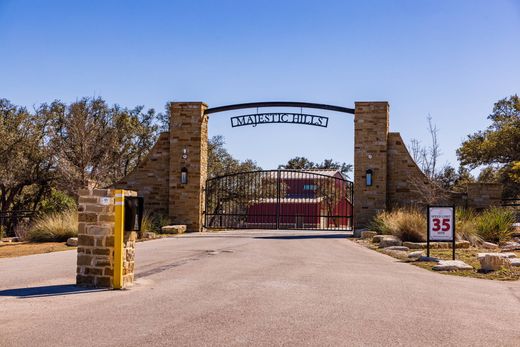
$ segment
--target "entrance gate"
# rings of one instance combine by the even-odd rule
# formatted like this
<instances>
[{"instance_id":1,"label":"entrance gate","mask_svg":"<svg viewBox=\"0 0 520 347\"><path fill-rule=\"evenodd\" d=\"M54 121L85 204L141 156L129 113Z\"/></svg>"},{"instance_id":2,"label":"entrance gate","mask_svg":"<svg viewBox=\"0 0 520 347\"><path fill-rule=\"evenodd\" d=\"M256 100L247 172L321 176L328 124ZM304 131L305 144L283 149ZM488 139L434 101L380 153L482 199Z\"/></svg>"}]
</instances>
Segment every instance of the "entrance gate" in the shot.
<instances>
[{"instance_id":1,"label":"entrance gate","mask_svg":"<svg viewBox=\"0 0 520 347\"><path fill-rule=\"evenodd\" d=\"M329 230L352 230L353 224L353 183L345 178L341 173L335 170L268 170L237 173L208 179L205 186L206 202L204 216L204 227L209 228L246 229L284 229Z\"/></svg>"}]
</instances>

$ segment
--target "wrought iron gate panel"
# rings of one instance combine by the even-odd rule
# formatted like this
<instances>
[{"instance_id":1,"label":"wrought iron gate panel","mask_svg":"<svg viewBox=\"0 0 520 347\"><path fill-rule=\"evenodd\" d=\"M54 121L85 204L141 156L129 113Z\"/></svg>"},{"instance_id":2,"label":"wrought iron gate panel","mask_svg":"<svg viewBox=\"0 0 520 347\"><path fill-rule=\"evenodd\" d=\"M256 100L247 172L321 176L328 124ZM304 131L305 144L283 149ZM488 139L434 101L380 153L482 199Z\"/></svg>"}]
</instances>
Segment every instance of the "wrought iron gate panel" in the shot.
<instances>
[{"instance_id":1,"label":"wrought iron gate panel","mask_svg":"<svg viewBox=\"0 0 520 347\"><path fill-rule=\"evenodd\" d=\"M205 228L246 229L291 229L334 230L352 230L353 220L353 183L345 179L340 175L328 175L310 171L286 170L269 170L238 173L208 179L205 186L206 202L204 220Z\"/></svg>"}]
</instances>

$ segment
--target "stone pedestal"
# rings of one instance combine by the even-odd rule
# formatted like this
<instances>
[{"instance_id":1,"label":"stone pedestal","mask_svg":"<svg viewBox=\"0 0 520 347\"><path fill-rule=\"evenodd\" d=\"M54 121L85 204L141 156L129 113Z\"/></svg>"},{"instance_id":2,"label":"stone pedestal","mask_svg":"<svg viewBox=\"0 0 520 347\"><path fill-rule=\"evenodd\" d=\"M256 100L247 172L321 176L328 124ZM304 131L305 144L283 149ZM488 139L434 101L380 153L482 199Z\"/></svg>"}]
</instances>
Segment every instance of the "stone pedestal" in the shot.
<instances>
[{"instance_id":1,"label":"stone pedestal","mask_svg":"<svg viewBox=\"0 0 520 347\"><path fill-rule=\"evenodd\" d=\"M80 190L78 213L78 236L76 284L80 286L108 288L113 288L114 260L114 240L115 220L114 189L103 189L87 190ZM136 232L125 232L123 243L123 288L132 284L134 279L135 242L137 237ZM136 196L134 191L125 191L125 196Z\"/></svg>"}]
</instances>

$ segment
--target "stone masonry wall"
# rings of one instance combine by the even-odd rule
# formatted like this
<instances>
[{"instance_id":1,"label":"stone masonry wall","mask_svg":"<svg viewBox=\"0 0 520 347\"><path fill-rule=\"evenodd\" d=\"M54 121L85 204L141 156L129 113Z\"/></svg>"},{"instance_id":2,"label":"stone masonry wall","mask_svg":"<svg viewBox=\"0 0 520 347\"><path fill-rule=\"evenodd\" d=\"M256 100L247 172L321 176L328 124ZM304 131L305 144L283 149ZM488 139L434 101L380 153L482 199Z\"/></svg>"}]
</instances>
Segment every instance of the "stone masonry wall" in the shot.
<instances>
[{"instance_id":1,"label":"stone masonry wall","mask_svg":"<svg viewBox=\"0 0 520 347\"><path fill-rule=\"evenodd\" d=\"M389 106L387 102L356 102L354 123L355 127L355 135L354 144L355 148L354 159L354 223L356 228L365 227L378 211L386 209L387 183L387 145L389 113ZM366 186L366 170L373 170L373 179L372 186Z\"/></svg>"},{"instance_id":2,"label":"stone masonry wall","mask_svg":"<svg viewBox=\"0 0 520 347\"><path fill-rule=\"evenodd\" d=\"M499 183L470 183L467 187L467 206L477 209L480 209L495 205L500 205L501 203L503 189L503 185Z\"/></svg>"},{"instance_id":3,"label":"stone masonry wall","mask_svg":"<svg viewBox=\"0 0 520 347\"><path fill-rule=\"evenodd\" d=\"M144 198L145 210L155 214L160 214L168 217L169 179L169 175L170 139L169 132L162 132L156 143L147 156L130 174L120 181L112 186L113 188L130 189L138 192L138 194Z\"/></svg>"},{"instance_id":4,"label":"stone masonry wall","mask_svg":"<svg viewBox=\"0 0 520 347\"><path fill-rule=\"evenodd\" d=\"M430 183L428 178L417 165L411 156L404 143L399 133L394 132L389 134L388 139L388 171L387 194L387 203L389 208L393 207L402 206L418 203L420 200L421 185L423 192Z\"/></svg>"},{"instance_id":5,"label":"stone masonry wall","mask_svg":"<svg viewBox=\"0 0 520 347\"><path fill-rule=\"evenodd\" d=\"M188 232L201 231L203 226L204 197L203 190L207 176L208 115L203 114L207 107L203 102L190 102L186 103L170 103L170 157L169 180L169 216L172 224L186 224ZM188 169L188 184L181 184L181 169Z\"/></svg>"},{"instance_id":6,"label":"stone masonry wall","mask_svg":"<svg viewBox=\"0 0 520 347\"><path fill-rule=\"evenodd\" d=\"M76 284L80 286L109 288L113 287L114 255L114 234L115 216L114 189L99 189L89 190L85 189L79 191L78 224L77 273ZM124 232L123 263L123 288L133 283L134 275L135 241L137 236L136 232ZM135 196L137 192L125 191L125 196Z\"/></svg>"}]
</instances>

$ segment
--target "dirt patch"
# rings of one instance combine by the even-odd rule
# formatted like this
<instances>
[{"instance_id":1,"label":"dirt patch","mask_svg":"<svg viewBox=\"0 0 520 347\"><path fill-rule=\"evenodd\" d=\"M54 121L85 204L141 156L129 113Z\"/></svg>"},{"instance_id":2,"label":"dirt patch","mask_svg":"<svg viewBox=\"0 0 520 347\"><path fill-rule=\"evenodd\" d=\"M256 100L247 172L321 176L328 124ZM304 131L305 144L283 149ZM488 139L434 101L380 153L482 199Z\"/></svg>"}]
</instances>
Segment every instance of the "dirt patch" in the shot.
<instances>
[{"instance_id":1,"label":"dirt patch","mask_svg":"<svg viewBox=\"0 0 520 347\"><path fill-rule=\"evenodd\" d=\"M23 256L27 255L47 253L67 250L76 249L76 247L70 247L65 244L65 242L47 242L43 243L6 243L0 244L0 258L5 258Z\"/></svg>"}]
</instances>

